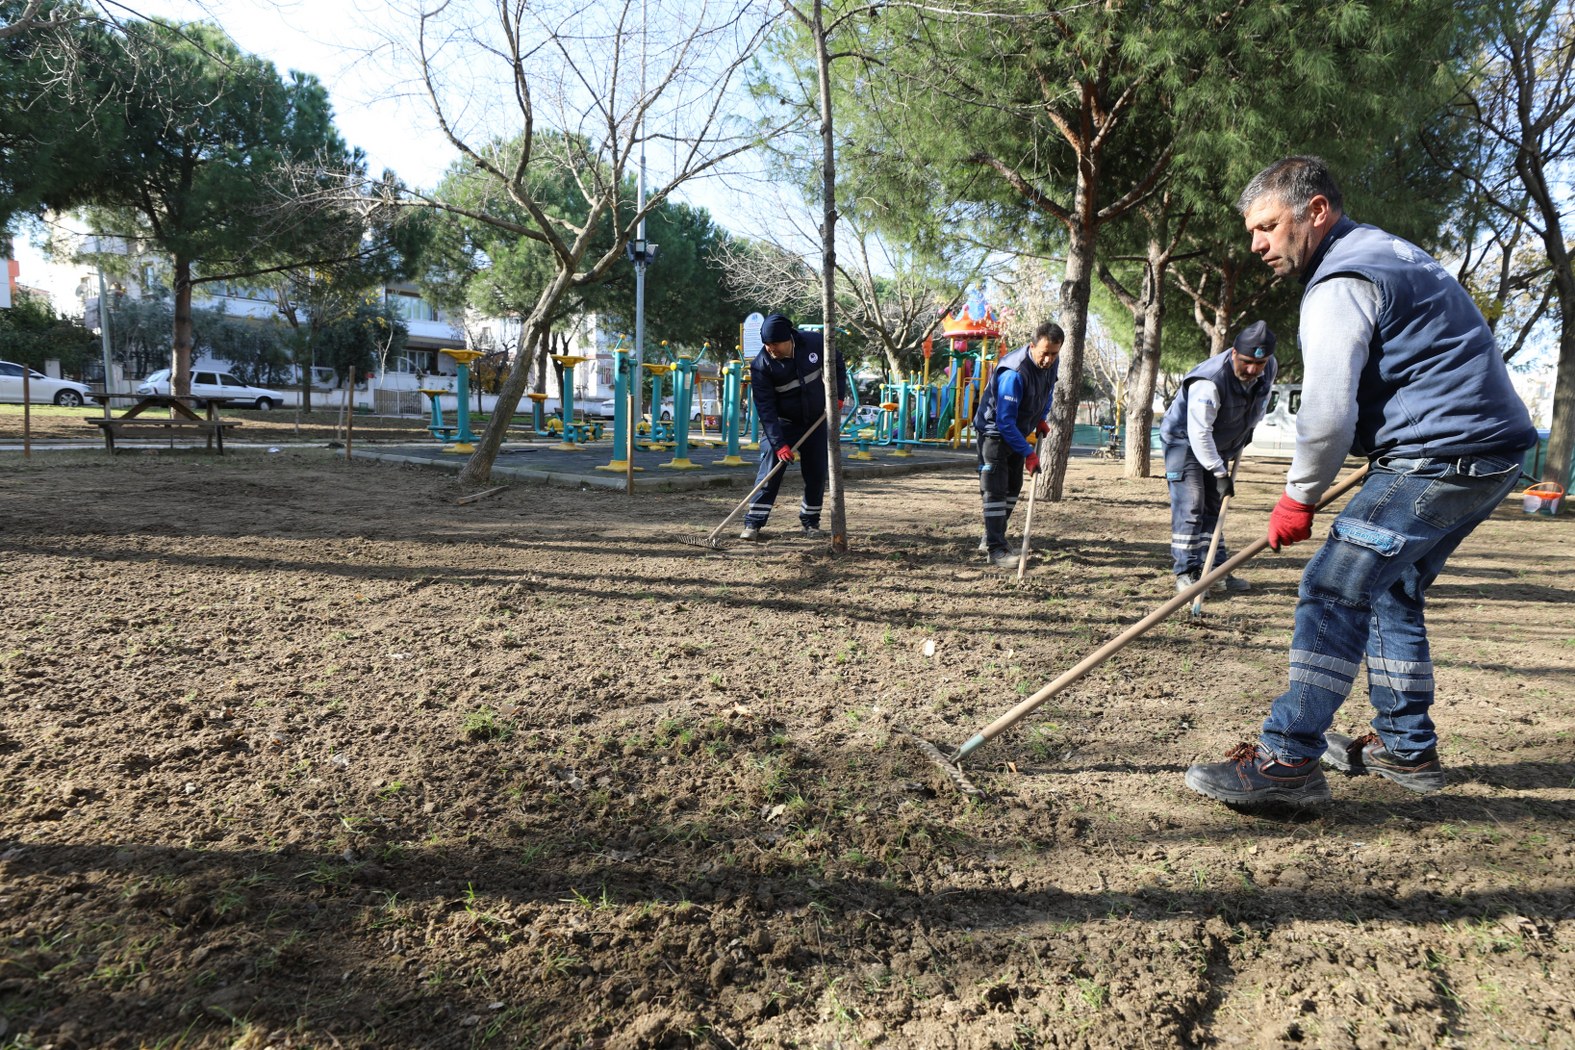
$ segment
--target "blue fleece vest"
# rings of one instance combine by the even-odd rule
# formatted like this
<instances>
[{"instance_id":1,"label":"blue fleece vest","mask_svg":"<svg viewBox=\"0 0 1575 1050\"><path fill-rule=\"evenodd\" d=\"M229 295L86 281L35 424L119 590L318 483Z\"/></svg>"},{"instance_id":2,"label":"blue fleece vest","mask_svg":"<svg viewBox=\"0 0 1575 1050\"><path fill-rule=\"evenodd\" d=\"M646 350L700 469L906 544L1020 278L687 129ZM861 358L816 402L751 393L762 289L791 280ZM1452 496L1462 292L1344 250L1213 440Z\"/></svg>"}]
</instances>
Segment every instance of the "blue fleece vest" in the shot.
<instances>
[{"instance_id":1,"label":"blue fleece vest","mask_svg":"<svg viewBox=\"0 0 1575 1050\"><path fill-rule=\"evenodd\" d=\"M1247 443L1249 424L1259 405L1268 399L1277 371L1277 361L1270 357L1264 370L1252 384L1244 386L1236 377L1232 365L1233 350L1228 349L1203 361L1182 378L1180 389L1160 423L1160 436L1165 445L1188 444L1188 405L1190 386L1199 379L1207 379L1215 385L1219 393L1219 409L1212 428L1215 446L1227 464Z\"/></svg>"},{"instance_id":2,"label":"blue fleece vest","mask_svg":"<svg viewBox=\"0 0 1575 1050\"><path fill-rule=\"evenodd\" d=\"M997 381L1004 371L1015 371L1023 384L1023 394L1017 406L1014 422L1019 433L1026 436L1032 432L1043 417L1053 392L1058 371L1059 359L1048 369L1040 367L1032 360L1028 346L1008 354L997 363L978 405L972 422L978 435L1000 434L997 418Z\"/></svg>"},{"instance_id":3,"label":"blue fleece vest","mask_svg":"<svg viewBox=\"0 0 1575 1050\"><path fill-rule=\"evenodd\" d=\"M1355 275L1374 282L1380 293L1379 314L1366 365L1359 381L1355 452L1371 456L1382 454L1442 458L1525 450L1537 440L1526 408L1513 389L1490 328L1464 288L1423 250L1378 228L1342 217L1325 239L1307 272L1305 295L1329 277Z\"/></svg>"}]
</instances>

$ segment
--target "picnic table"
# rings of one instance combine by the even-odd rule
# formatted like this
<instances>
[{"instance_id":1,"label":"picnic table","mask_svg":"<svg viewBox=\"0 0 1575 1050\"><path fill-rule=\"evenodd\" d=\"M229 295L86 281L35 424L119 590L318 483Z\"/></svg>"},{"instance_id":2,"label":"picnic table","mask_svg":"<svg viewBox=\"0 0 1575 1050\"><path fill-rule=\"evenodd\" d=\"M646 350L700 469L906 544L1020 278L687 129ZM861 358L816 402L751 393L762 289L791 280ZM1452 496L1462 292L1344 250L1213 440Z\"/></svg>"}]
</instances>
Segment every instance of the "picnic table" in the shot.
<instances>
[{"instance_id":1,"label":"picnic table","mask_svg":"<svg viewBox=\"0 0 1575 1050\"><path fill-rule=\"evenodd\" d=\"M133 403L121 414L85 418L85 422L100 428L105 438L107 450L112 454L116 451L116 439L130 434L168 437L172 440L180 431L195 431L206 436L206 447L222 455L225 431L241 425L241 421L219 418L217 410L228 403L230 399L167 394L143 394L91 391L87 395L100 404L108 405L115 400L129 400ZM167 411L165 416L144 414L159 410ZM199 414L198 408L205 409L205 414Z\"/></svg>"}]
</instances>

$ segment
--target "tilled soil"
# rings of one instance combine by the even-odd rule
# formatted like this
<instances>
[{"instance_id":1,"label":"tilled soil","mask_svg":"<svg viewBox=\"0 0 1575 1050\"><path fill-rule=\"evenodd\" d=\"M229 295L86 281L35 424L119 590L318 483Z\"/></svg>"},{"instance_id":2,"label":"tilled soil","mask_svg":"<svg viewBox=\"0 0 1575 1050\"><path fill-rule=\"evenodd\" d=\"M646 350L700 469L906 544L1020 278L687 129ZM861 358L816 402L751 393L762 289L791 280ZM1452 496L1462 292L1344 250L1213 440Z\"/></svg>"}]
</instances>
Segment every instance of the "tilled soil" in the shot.
<instances>
[{"instance_id":1,"label":"tilled soil","mask_svg":"<svg viewBox=\"0 0 1575 1050\"><path fill-rule=\"evenodd\" d=\"M1184 788L1184 768L1252 736L1283 680L1298 572L1311 544L1260 557L1244 570L1255 589L1175 616L978 752L968 771L987 798L958 794L897 730L954 746L1172 595L1164 482L1122 480L1118 465L1074 460L1065 501L1037 508L1035 551L1024 586L982 564L976 481L965 473L858 482L848 491L851 554L793 536L796 481L787 484L764 543L709 551L680 541L710 531L739 493L624 496L520 486L463 506L450 475L292 450L264 455L54 453L0 461L0 1047L1575 1047L1575 795L1571 524L1505 506L1468 541L1430 596L1447 790L1424 798L1380 779L1332 776L1335 802L1310 816L1237 814ZM1284 465L1246 464L1229 531L1239 545L1259 535ZM1336 728L1362 732L1367 707L1356 697Z\"/></svg>"}]
</instances>

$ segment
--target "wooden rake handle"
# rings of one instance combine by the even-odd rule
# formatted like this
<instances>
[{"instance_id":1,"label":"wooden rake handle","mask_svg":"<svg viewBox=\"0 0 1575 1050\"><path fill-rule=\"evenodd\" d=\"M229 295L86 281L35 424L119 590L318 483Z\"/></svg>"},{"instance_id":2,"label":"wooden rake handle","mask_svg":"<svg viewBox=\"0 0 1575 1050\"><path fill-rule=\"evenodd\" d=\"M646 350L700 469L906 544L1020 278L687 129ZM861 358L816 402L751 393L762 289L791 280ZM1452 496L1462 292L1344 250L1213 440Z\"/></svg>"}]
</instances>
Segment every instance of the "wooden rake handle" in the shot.
<instances>
[{"instance_id":1,"label":"wooden rake handle","mask_svg":"<svg viewBox=\"0 0 1575 1050\"><path fill-rule=\"evenodd\" d=\"M750 491L707 536L705 541L708 545L714 542L717 536L765 485L779 472L785 468L786 462L779 460L769 473L758 482ZM791 451L796 454L802 443L817 431L826 418L824 411L817 420L791 447Z\"/></svg>"},{"instance_id":2,"label":"wooden rake handle","mask_svg":"<svg viewBox=\"0 0 1575 1050\"><path fill-rule=\"evenodd\" d=\"M1218 514L1217 521L1203 565L1212 565L1222 539L1226 513L1232 496L1227 496L1222 499ZM1205 594L1200 592L1194 600L1190 612L1194 617L1201 614ZM1239 452L1230 468L1229 477L1233 486L1242 457Z\"/></svg>"},{"instance_id":3,"label":"wooden rake handle","mask_svg":"<svg viewBox=\"0 0 1575 1050\"><path fill-rule=\"evenodd\" d=\"M1014 725L1049 699L1099 666L1131 642L1146 633L1221 578L1268 547L1270 540L1265 536L1247 547L1217 568L1201 577L1196 584L1179 593L1095 651L1053 681L1006 712L962 745L950 760L955 763ZM1365 465L1330 489L1318 503L1316 509L1321 510L1359 484L1370 469Z\"/></svg>"}]
</instances>

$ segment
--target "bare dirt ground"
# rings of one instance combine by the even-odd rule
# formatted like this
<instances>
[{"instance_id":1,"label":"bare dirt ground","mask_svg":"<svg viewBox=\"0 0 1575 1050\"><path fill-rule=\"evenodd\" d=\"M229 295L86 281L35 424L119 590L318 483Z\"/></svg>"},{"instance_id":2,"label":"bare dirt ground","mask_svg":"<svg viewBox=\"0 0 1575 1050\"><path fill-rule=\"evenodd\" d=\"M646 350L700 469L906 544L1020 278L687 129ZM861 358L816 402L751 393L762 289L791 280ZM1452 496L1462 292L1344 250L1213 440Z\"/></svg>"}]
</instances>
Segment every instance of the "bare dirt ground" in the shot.
<instances>
[{"instance_id":1,"label":"bare dirt ground","mask_svg":"<svg viewBox=\"0 0 1575 1050\"><path fill-rule=\"evenodd\" d=\"M849 491L852 554L788 536L797 483L787 484L768 544L710 552L678 542L714 526L738 493L637 496L519 487L461 507L448 475L292 450L276 455L54 453L0 458L0 1047L1575 1047L1575 673L1571 520L1527 517L1510 501L1458 553L1430 600L1448 789L1422 798L1376 778L1334 778L1335 803L1307 818L1237 814L1183 788L1184 767L1251 736L1284 678L1295 586L1309 544L1249 564L1254 591L1172 619L980 751L970 771L990 797L964 798L892 730L897 725L953 746L1170 596L1164 483L1120 480L1117 465L1074 460L1065 501L1036 512L1041 551L1021 589L979 560L977 484L964 474L860 482ZM1247 464L1231 532L1240 544L1259 535L1284 466ZM1337 727L1360 732L1367 714L1355 698Z\"/></svg>"}]
</instances>

